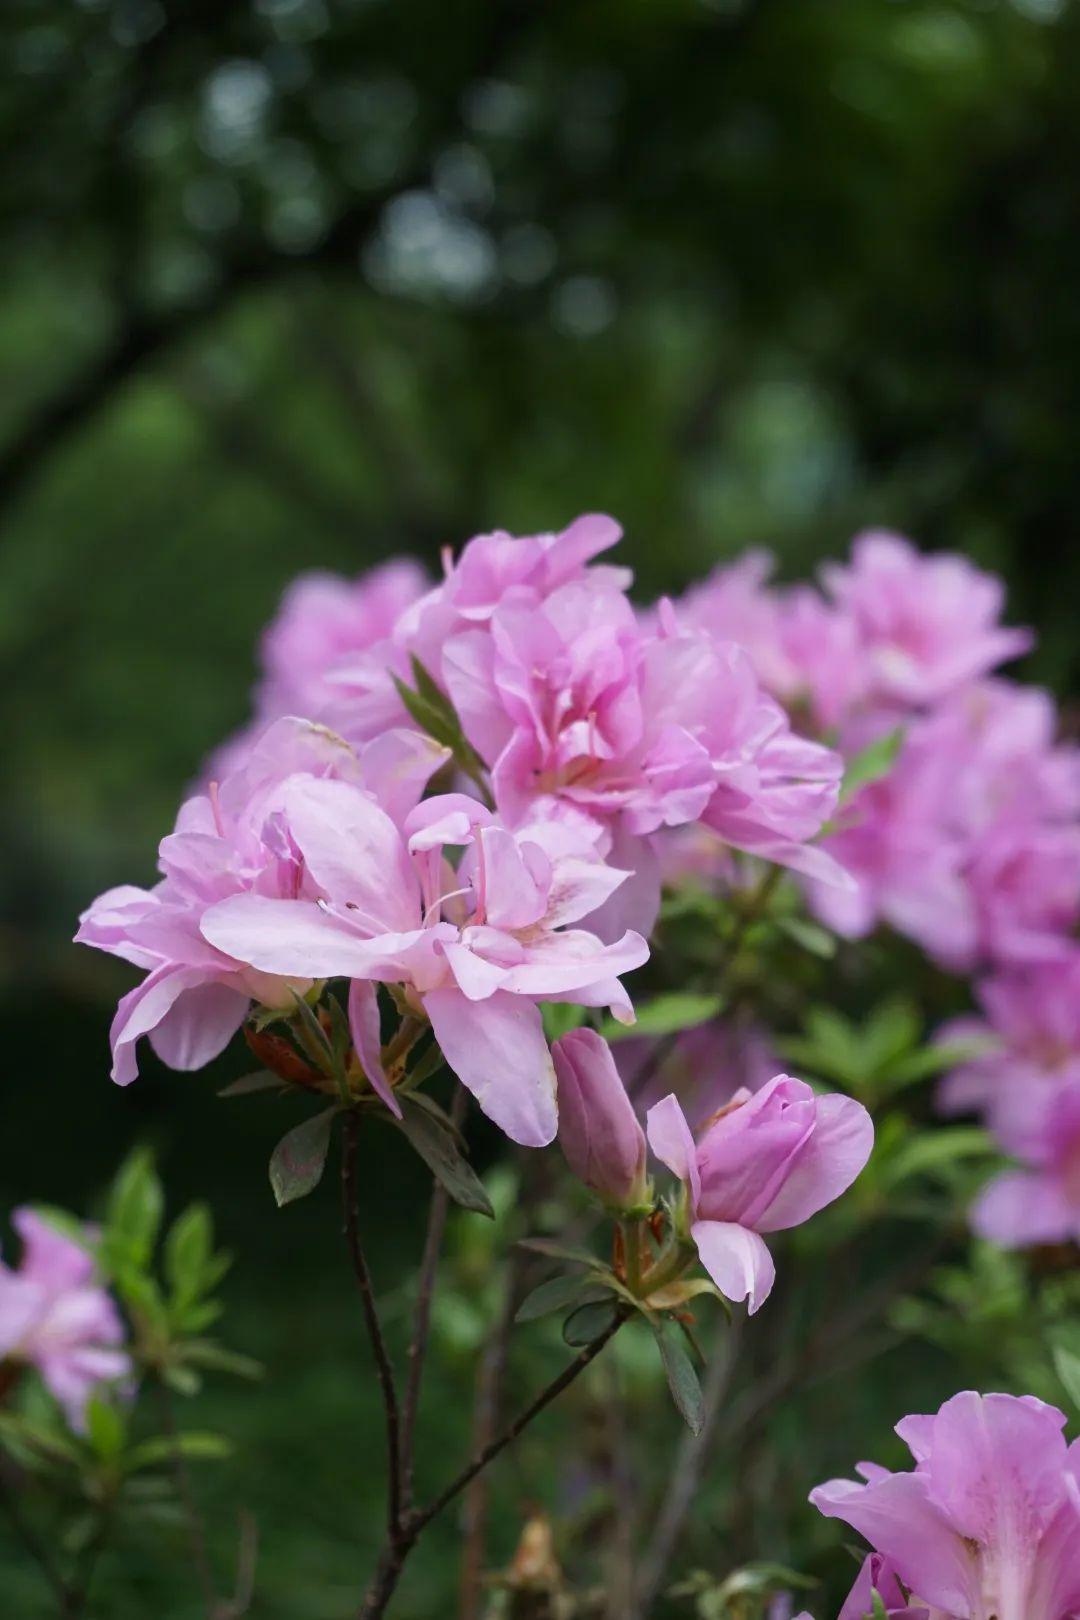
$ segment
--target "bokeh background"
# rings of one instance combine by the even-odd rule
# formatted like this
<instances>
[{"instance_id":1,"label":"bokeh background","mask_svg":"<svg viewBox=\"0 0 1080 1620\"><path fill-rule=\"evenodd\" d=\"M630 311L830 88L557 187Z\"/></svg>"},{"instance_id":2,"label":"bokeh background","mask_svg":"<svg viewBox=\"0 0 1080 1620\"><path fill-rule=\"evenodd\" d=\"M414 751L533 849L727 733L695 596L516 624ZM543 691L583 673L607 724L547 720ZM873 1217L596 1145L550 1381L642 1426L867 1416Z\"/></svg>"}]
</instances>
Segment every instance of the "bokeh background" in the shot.
<instances>
[{"instance_id":1,"label":"bokeh background","mask_svg":"<svg viewBox=\"0 0 1080 1620\"><path fill-rule=\"evenodd\" d=\"M239 1439L238 1460L203 1481L222 1557L233 1540L232 1504L247 1502L264 1531L258 1616L319 1620L346 1612L377 1529L380 1462L367 1363L336 1231L332 1188L279 1216L265 1184L265 1154L289 1121L287 1105L222 1104L213 1092L244 1060L183 1080L154 1068L127 1094L107 1082L106 1025L126 972L68 945L78 908L107 883L151 878L155 843L206 752L245 715L257 636L291 575L316 565L351 572L402 550L429 560L483 528L550 529L591 508L618 515L643 596L671 589L751 543L771 546L785 576L804 574L867 523L899 527L927 546L958 548L1008 577L1012 621L1034 623L1041 641L1025 672L1070 696L1078 685L1080 334L1080 13L1068 0L548 0L4 0L0 25L0 656L3 666L1 1206L36 1197L88 1209L130 1142L153 1141L175 1200L209 1195L237 1260L226 1336L268 1364L262 1385L208 1390L196 1415ZM458 1291L446 1303L426 1420L433 1477L464 1444L484 1243L457 1230ZM787 1502L821 1475L824 1458L808 1454L782 1482L763 1474L748 1500L781 1506L726 1516L727 1485L702 1494L691 1563L793 1555ZM181 1551L126 1548L103 1565L100 1615L195 1615ZM418 1241L422 1177L387 1146L367 1164L377 1269L390 1280ZM506 1562L528 1502L565 1503L556 1421L501 1474L490 1557ZM451 1613L455 1526L445 1524L420 1559L400 1611L419 1620ZM913 1400L863 1413L841 1376L818 1395L840 1434L829 1467L849 1462L849 1434L880 1434ZM19 1617L45 1612L33 1577L0 1540L0 1585ZM929 1355L919 1373L940 1399L956 1376ZM811 1542L822 1573L832 1533Z\"/></svg>"}]
</instances>

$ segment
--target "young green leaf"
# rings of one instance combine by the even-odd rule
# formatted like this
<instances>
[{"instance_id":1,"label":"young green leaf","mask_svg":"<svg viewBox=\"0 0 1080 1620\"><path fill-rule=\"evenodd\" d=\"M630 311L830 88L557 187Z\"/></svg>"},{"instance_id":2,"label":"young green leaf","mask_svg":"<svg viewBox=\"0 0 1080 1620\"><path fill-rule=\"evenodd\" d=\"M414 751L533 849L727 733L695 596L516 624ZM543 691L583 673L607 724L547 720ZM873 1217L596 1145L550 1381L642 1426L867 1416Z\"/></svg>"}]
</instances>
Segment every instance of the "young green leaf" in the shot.
<instances>
[{"instance_id":1,"label":"young green leaf","mask_svg":"<svg viewBox=\"0 0 1080 1620\"><path fill-rule=\"evenodd\" d=\"M517 1309L514 1320L519 1324L535 1320L569 1306L596 1303L610 1296L610 1291L602 1285L590 1281L587 1276L579 1272L549 1279L531 1291Z\"/></svg>"},{"instance_id":2,"label":"young green leaf","mask_svg":"<svg viewBox=\"0 0 1080 1620\"><path fill-rule=\"evenodd\" d=\"M279 1207L309 1194L318 1184L322 1176L329 1148L333 1121L338 1109L333 1107L302 1122L283 1137L273 1151L269 1166L269 1177L276 1201Z\"/></svg>"},{"instance_id":3,"label":"young green leaf","mask_svg":"<svg viewBox=\"0 0 1080 1620\"><path fill-rule=\"evenodd\" d=\"M673 992L659 996L648 1002L638 1005L635 1024L628 1026L611 1019L604 1020L601 1033L611 1042L633 1035L655 1037L674 1034L710 1021L722 1010L722 998L716 995L697 994L690 992Z\"/></svg>"},{"instance_id":4,"label":"young green leaf","mask_svg":"<svg viewBox=\"0 0 1080 1620\"><path fill-rule=\"evenodd\" d=\"M178 1453L185 1459L198 1460L216 1460L228 1458L233 1450L231 1443L223 1437L212 1432L188 1431L172 1436L153 1437L138 1444L127 1453L124 1462L125 1472L132 1473L148 1468L170 1463Z\"/></svg>"},{"instance_id":5,"label":"young green leaf","mask_svg":"<svg viewBox=\"0 0 1080 1620\"><path fill-rule=\"evenodd\" d=\"M898 756L904 741L905 732L901 726L876 739L850 759L845 770L840 792L840 805L845 804L861 789L882 779L889 773Z\"/></svg>"},{"instance_id":6,"label":"young green leaf","mask_svg":"<svg viewBox=\"0 0 1080 1620\"><path fill-rule=\"evenodd\" d=\"M704 1401L698 1376L684 1344L681 1332L670 1318L661 1318L653 1326L671 1394L677 1409L695 1437L700 1434L705 1420Z\"/></svg>"},{"instance_id":7,"label":"young green leaf","mask_svg":"<svg viewBox=\"0 0 1080 1620\"><path fill-rule=\"evenodd\" d=\"M106 1226L106 1243L134 1265L147 1265L153 1252L164 1211L164 1195L162 1185L154 1167L154 1158L150 1149L139 1147L129 1154L115 1177L109 1199Z\"/></svg>"},{"instance_id":8,"label":"young green leaf","mask_svg":"<svg viewBox=\"0 0 1080 1620\"><path fill-rule=\"evenodd\" d=\"M609 1299L585 1300L569 1315L563 1325L562 1335L565 1343L572 1348L585 1348L608 1330L615 1320L620 1308L616 1301L609 1295Z\"/></svg>"},{"instance_id":9,"label":"young green leaf","mask_svg":"<svg viewBox=\"0 0 1080 1620\"><path fill-rule=\"evenodd\" d=\"M494 1211L487 1193L475 1172L464 1156L452 1130L413 1095L401 1095L402 1118L394 1122L452 1199L463 1208L494 1218Z\"/></svg>"},{"instance_id":10,"label":"young green leaf","mask_svg":"<svg viewBox=\"0 0 1080 1620\"><path fill-rule=\"evenodd\" d=\"M1074 1408L1080 1411L1080 1353L1074 1348L1059 1340L1051 1345L1052 1358L1056 1373Z\"/></svg>"}]
</instances>

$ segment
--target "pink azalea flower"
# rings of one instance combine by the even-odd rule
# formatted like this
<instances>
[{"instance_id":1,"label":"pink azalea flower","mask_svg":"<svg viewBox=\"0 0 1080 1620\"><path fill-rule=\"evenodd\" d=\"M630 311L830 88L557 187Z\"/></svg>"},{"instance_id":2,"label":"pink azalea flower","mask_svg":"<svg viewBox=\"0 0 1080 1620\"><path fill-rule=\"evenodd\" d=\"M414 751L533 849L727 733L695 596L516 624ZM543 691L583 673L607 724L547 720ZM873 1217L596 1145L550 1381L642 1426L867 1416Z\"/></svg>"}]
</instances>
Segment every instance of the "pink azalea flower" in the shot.
<instances>
[{"instance_id":1,"label":"pink azalea flower","mask_svg":"<svg viewBox=\"0 0 1080 1620\"><path fill-rule=\"evenodd\" d=\"M941 1620L936 1611L933 1617L925 1607L910 1607L891 1561L877 1553L870 1553L864 1561L852 1588L836 1620L874 1620L874 1594L879 1595L889 1620ZM813 1620L804 1610L795 1620Z\"/></svg>"},{"instance_id":2,"label":"pink azalea flower","mask_svg":"<svg viewBox=\"0 0 1080 1620\"><path fill-rule=\"evenodd\" d=\"M589 514L578 518L562 532L515 538L502 530L472 538L454 561L446 552L444 580L404 610L385 639L352 657L340 660L326 676L332 696L322 717L355 742L367 740L385 726L403 723L404 713L391 676L412 684L411 658L416 655L433 676L446 682L442 671L443 649L456 633L486 628L499 607L527 610L537 607L553 592L571 581L588 579L591 591L623 590L628 582L627 572L606 567L587 567L593 557L616 543L622 531L610 517Z\"/></svg>"},{"instance_id":3,"label":"pink azalea flower","mask_svg":"<svg viewBox=\"0 0 1080 1620\"><path fill-rule=\"evenodd\" d=\"M983 1189L970 1215L975 1233L1011 1249L1035 1244L1066 1242L1080 1237L1080 1071L1075 1066L1072 1072L1021 1090L1010 1088L999 1094L989 1120L1001 1147L1024 1167L1002 1172Z\"/></svg>"},{"instance_id":4,"label":"pink azalea flower","mask_svg":"<svg viewBox=\"0 0 1080 1620\"><path fill-rule=\"evenodd\" d=\"M1003 628L999 623L1005 595L1001 581L980 571L960 555L921 555L905 538L876 530L854 540L850 565L829 565L821 572L832 599L855 621L865 650L872 693L882 699L908 706L931 705L953 690L1029 649L1032 639L1028 631Z\"/></svg>"},{"instance_id":5,"label":"pink azalea flower","mask_svg":"<svg viewBox=\"0 0 1080 1620\"><path fill-rule=\"evenodd\" d=\"M602 864L566 827L542 823L510 833L482 805L457 793L426 800L398 827L374 801L343 782L307 780L289 785L283 827L304 879L290 896L250 887L207 908L199 927L210 947L280 981L349 977L354 981L350 1007L358 1048L374 1085L380 1079L369 1058L376 981L399 984L430 1023L447 1062L493 1120L514 1140L537 1147L553 1140L557 1124L555 1075L537 1003L565 999L587 1006L607 1006L619 1018L632 1020L632 1009L617 976L645 962L649 947L633 932L608 945L575 924L604 902L626 875ZM455 871L444 856L450 846L466 851Z\"/></svg>"},{"instance_id":6,"label":"pink azalea flower","mask_svg":"<svg viewBox=\"0 0 1080 1620\"><path fill-rule=\"evenodd\" d=\"M430 775L446 760L448 753L415 732L390 731L357 755L340 737L308 722L287 718L273 724L249 752L240 768L218 786L185 802L174 829L158 850L162 881L150 890L125 885L102 894L82 916L77 940L119 956L148 972L144 981L121 1000L112 1027L113 1079L125 1085L137 1077L136 1043L147 1035L162 1061L181 1071L200 1068L221 1052L243 1022L253 1000L269 1007L291 1007L293 993L310 989L310 975L270 976L216 948L201 930L207 910L226 896L247 893L288 896L312 893L312 882L290 833L289 805L308 786L336 778L349 803L374 803L365 784L378 783L385 814L402 817L411 810Z\"/></svg>"},{"instance_id":7,"label":"pink azalea flower","mask_svg":"<svg viewBox=\"0 0 1080 1620\"><path fill-rule=\"evenodd\" d=\"M1080 950L1074 950L1046 963L1011 969L983 981L976 989L983 1016L970 1016L954 1020L942 1028L937 1039L945 1045L973 1042L977 1054L949 1074L939 1091L939 1105L948 1113L985 1108L992 1114L998 1102L1010 1092L1019 1095L1036 1092L1057 1081L1080 1075Z\"/></svg>"},{"instance_id":8,"label":"pink azalea flower","mask_svg":"<svg viewBox=\"0 0 1080 1620\"><path fill-rule=\"evenodd\" d=\"M647 1137L654 1153L684 1184L688 1195L690 1232L706 1270L722 1293L732 1301L748 1298L751 1315L764 1303L774 1283L774 1263L761 1235L801 1224L847 1190L866 1164L873 1146L873 1126L867 1111L855 1100L837 1094L819 1097L803 1082L780 1074L754 1095L739 1095L694 1138L677 1099L671 1094L648 1111Z\"/></svg>"},{"instance_id":9,"label":"pink azalea flower","mask_svg":"<svg viewBox=\"0 0 1080 1620\"><path fill-rule=\"evenodd\" d=\"M801 586L783 590L767 584L775 563L769 553L755 549L731 565L717 569L706 581L686 594L679 603L680 617L689 627L706 630L718 639L737 643L747 654L762 685L788 709L805 714L819 731L835 727L847 718L865 693L867 664L857 624L850 614L829 604L814 587Z\"/></svg>"},{"instance_id":10,"label":"pink azalea flower","mask_svg":"<svg viewBox=\"0 0 1080 1620\"><path fill-rule=\"evenodd\" d=\"M552 1046L558 1086L559 1120L559 1141L572 1172L612 1208L622 1212L646 1203L646 1140L607 1043L593 1030L582 1028L569 1033Z\"/></svg>"},{"instance_id":11,"label":"pink azalea flower","mask_svg":"<svg viewBox=\"0 0 1080 1620\"><path fill-rule=\"evenodd\" d=\"M833 859L806 846L834 809L843 764L832 751L794 736L781 708L763 693L743 652L702 632L681 632L670 610L661 611L659 634L646 634L625 597L590 580L576 580L555 590L541 603L503 600L486 625L451 636L443 648L441 672L467 735L490 769L499 811L512 826L538 813L571 821L593 836L601 853L636 872L634 923L647 931L656 915L660 875L651 842L654 833L701 820L730 846L833 880L845 881Z\"/></svg>"},{"instance_id":12,"label":"pink azalea flower","mask_svg":"<svg viewBox=\"0 0 1080 1620\"><path fill-rule=\"evenodd\" d=\"M330 573L314 572L300 575L285 592L276 616L264 633L260 649L264 675L257 697L257 710L263 722L289 714L301 714L318 719L331 696L325 684L326 673L349 658L387 640L404 611L420 599L428 588L428 580L421 566L407 559L394 559L352 581Z\"/></svg>"},{"instance_id":13,"label":"pink azalea flower","mask_svg":"<svg viewBox=\"0 0 1080 1620\"><path fill-rule=\"evenodd\" d=\"M95 1282L95 1264L88 1251L53 1228L32 1210L24 1207L14 1210L11 1220L23 1243L21 1262L13 1269L0 1262L0 1359L32 1364L65 1411L73 1428L82 1429L86 1402L98 1387L126 1377L130 1368L129 1357L117 1347L125 1340L124 1326L110 1295Z\"/></svg>"},{"instance_id":14,"label":"pink azalea flower","mask_svg":"<svg viewBox=\"0 0 1080 1620\"><path fill-rule=\"evenodd\" d=\"M429 583L423 568L409 559L394 559L352 580L327 572L302 573L285 591L276 615L263 634L260 647L262 678L255 692L255 718L216 750L205 768L204 778L221 780L242 768L248 753L272 721L293 714L324 723L354 741L365 741L378 728L350 726L352 715L334 676L339 667L366 656L380 667L380 654L402 614L423 595ZM402 722L400 707L382 666L379 680L385 694L381 706L388 727Z\"/></svg>"},{"instance_id":15,"label":"pink azalea flower","mask_svg":"<svg viewBox=\"0 0 1080 1620\"><path fill-rule=\"evenodd\" d=\"M1037 960L1060 954L1066 937L1080 918L1080 777L1075 749L1054 743L1056 713L1046 694L993 680L970 685L930 714L909 722L900 755L886 778L863 789L839 814L839 828L825 844L858 882L847 894L815 889L812 901L821 918L847 937L860 937L882 920L912 938L945 966L963 972L983 962ZM843 749L849 756L894 723L895 716L879 712L847 727Z\"/></svg>"},{"instance_id":16,"label":"pink azalea flower","mask_svg":"<svg viewBox=\"0 0 1080 1620\"><path fill-rule=\"evenodd\" d=\"M969 1391L951 1398L935 1415L906 1417L896 1429L915 1457L915 1470L897 1474L867 1463L861 1466L862 1481L834 1480L812 1491L810 1500L824 1515L844 1520L890 1562L892 1576L902 1583L916 1612L922 1607L933 1620L1072 1620L1080 1601L1080 1447L1064 1442L1064 1414L1034 1398L995 1394L984 1397Z\"/></svg>"}]
</instances>

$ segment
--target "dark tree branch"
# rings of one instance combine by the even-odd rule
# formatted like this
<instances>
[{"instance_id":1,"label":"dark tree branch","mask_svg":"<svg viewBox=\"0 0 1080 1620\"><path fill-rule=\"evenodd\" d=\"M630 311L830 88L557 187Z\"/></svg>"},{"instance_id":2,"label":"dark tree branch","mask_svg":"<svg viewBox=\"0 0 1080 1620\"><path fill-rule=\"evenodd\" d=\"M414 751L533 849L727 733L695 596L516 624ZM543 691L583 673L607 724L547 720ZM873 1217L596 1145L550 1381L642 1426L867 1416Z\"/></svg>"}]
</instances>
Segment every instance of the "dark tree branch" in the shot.
<instances>
[{"instance_id":1,"label":"dark tree branch","mask_svg":"<svg viewBox=\"0 0 1080 1620\"><path fill-rule=\"evenodd\" d=\"M371 1344L384 1407L387 1457L387 1534L390 1543L395 1546L400 1538L403 1506L401 1470L401 1427L395 1377L378 1312L370 1273L360 1237L357 1208L357 1156L359 1117L354 1111L345 1115L342 1167L342 1189L344 1228L350 1258L359 1289L366 1326Z\"/></svg>"}]
</instances>

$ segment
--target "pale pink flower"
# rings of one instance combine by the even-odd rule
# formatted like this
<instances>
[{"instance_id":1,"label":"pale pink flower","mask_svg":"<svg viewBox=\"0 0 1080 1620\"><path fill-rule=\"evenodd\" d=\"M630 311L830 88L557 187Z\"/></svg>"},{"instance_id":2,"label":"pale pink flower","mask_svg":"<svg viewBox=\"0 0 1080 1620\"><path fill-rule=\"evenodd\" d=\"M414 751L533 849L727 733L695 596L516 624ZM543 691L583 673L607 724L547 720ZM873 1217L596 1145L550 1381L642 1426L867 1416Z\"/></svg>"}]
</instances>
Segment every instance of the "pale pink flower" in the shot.
<instances>
[{"instance_id":1,"label":"pale pink flower","mask_svg":"<svg viewBox=\"0 0 1080 1620\"><path fill-rule=\"evenodd\" d=\"M674 1094L651 1107L647 1120L648 1139L653 1152L685 1184L690 1231L703 1265L723 1295L732 1300L748 1299L752 1315L770 1294L776 1270L762 1235L800 1225L848 1189L867 1163L873 1144L873 1126L868 1112L856 1100L837 1094L818 1096L803 1082L780 1074L754 1094L739 1095L694 1137Z\"/></svg>"},{"instance_id":2,"label":"pale pink flower","mask_svg":"<svg viewBox=\"0 0 1080 1620\"><path fill-rule=\"evenodd\" d=\"M377 784L384 816L401 818L411 810L429 777L449 756L427 738L412 732L390 731L357 754L338 736L305 721L286 718L274 723L249 750L237 772L182 805L174 831L159 846L160 883L150 890L125 885L101 895L83 915L76 938L147 970L144 981L121 1000L112 1027L113 1079L125 1085L137 1077L136 1043L147 1035L162 1061L181 1071L200 1068L221 1052L245 1019L252 1001L271 1007L291 1008L294 994L311 988L310 975L270 976L216 948L201 930L206 911L230 894L290 896L312 893L311 879L290 831L289 806L305 786L335 780L349 802L373 803L367 784Z\"/></svg>"},{"instance_id":3,"label":"pale pink flower","mask_svg":"<svg viewBox=\"0 0 1080 1620\"><path fill-rule=\"evenodd\" d=\"M925 1610L931 1620L1073 1620L1080 1602L1080 1447L1065 1445L1063 1413L1030 1396L982 1395L967 1391L946 1402L936 1414L908 1416L896 1428L913 1453L916 1467L908 1473L892 1473L874 1464L861 1464L862 1481L835 1480L812 1491L810 1500L824 1515L841 1519L861 1534L886 1561L894 1591L884 1595L889 1602L904 1588L914 1611Z\"/></svg>"},{"instance_id":4,"label":"pale pink flower","mask_svg":"<svg viewBox=\"0 0 1080 1620\"><path fill-rule=\"evenodd\" d=\"M581 1028L567 1034L552 1047L558 1086L559 1141L572 1172L610 1207L621 1212L646 1204L646 1139L606 1041L592 1029Z\"/></svg>"},{"instance_id":5,"label":"pale pink flower","mask_svg":"<svg viewBox=\"0 0 1080 1620\"><path fill-rule=\"evenodd\" d=\"M112 1298L95 1280L95 1263L89 1251L55 1229L29 1207L15 1209L11 1221L23 1242L22 1257L14 1269L0 1262L0 1360L33 1364L75 1428L82 1429L87 1400L96 1390L126 1377L130 1369L129 1357L119 1348L125 1337L124 1326Z\"/></svg>"},{"instance_id":6,"label":"pale pink flower","mask_svg":"<svg viewBox=\"0 0 1080 1620\"><path fill-rule=\"evenodd\" d=\"M352 978L350 1010L362 1060L375 1084L366 1050L377 981L401 985L430 1024L447 1062L493 1120L516 1141L537 1147L553 1140L557 1123L555 1076L537 1003L548 1000L609 1007L615 1016L631 1021L633 1010L617 977L645 961L649 947L633 932L608 945L575 924L604 902L626 875L603 864L563 826L541 823L510 833L478 802L457 793L427 800L408 816L401 831L376 803L344 782L306 780L289 784L283 825L304 879L293 895L250 889L209 907L200 920L201 933L214 949L276 979ZM465 850L455 871L445 857L451 846Z\"/></svg>"}]
</instances>

